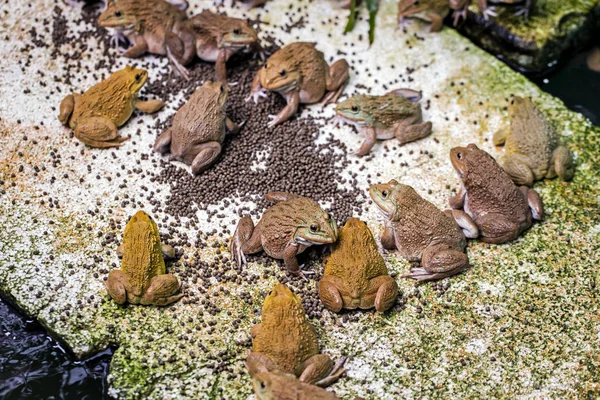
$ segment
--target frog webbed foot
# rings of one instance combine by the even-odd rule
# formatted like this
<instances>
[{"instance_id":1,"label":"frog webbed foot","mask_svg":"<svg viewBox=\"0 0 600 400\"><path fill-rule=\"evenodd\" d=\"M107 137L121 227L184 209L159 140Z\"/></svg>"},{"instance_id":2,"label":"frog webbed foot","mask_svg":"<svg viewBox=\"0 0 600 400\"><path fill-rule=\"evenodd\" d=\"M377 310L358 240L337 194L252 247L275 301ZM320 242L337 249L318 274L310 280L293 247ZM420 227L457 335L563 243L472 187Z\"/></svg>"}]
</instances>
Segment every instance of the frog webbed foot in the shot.
<instances>
[{"instance_id":1,"label":"frog webbed foot","mask_svg":"<svg viewBox=\"0 0 600 400\"><path fill-rule=\"evenodd\" d=\"M489 20L491 16L492 17L497 17L496 7L492 6L487 6L482 12L482 17L483 15L484 19Z\"/></svg>"},{"instance_id":2,"label":"frog webbed foot","mask_svg":"<svg viewBox=\"0 0 600 400\"><path fill-rule=\"evenodd\" d=\"M343 299L338 288L341 284L340 279L336 277L329 275L325 275L318 283L318 294L321 301L325 307L334 312L340 312L343 306Z\"/></svg>"},{"instance_id":3,"label":"frog webbed foot","mask_svg":"<svg viewBox=\"0 0 600 400\"><path fill-rule=\"evenodd\" d=\"M570 181L573 177L575 169L572 152L567 147L563 146L559 146L554 150L551 162L551 169L564 181Z\"/></svg>"},{"instance_id":4,"label":"frog webbed foot","mask_svg":"<svg viewBox=\"0 0 600 400\"><path fill-rule=\"evenodd\" d=\"M464 252L457 250L446 244L438 244L428 247L425 251L422 257L421 264L424 268L413 268L409 274L402 275L403 278L411 278L421 282L441 279L450 276L460 273L469 266L468 257Z\"/></svg>"},{"instance_id":5,"label":"frog webbed foot","mask_svg":"<svg viewBox=\"0 0 600 400\"><path fill-rule=\"evenodd\" d=\"M74 97L72 94L67 96L61 101L59 114L58 118L61 123L66 126L68 125L68 122L74 108Z\"/></svg>"},{"instance_id":6,"label":"frog webbed foot","mask_svg":"<svg viewBox=\"0 0 600 400\"><path fill-rule=\"evenodd\" d=\"M197 152L191 164L192 174L197 175L201 173L207 169L215 163L221 152L222 147L219 142L214 141L212 142L207 142L193 147L189 152L193 153Z\"/></svg>"},{"instance_id":7,"label":"frog webbed foot","mask_svg":"<svg viewBox=\"0 0 600 400\"><path fill-rule=\"evenodd\" d=\"M178 300L183 297L183 293L175 294L179 291L181 284L175 276L171 274L163 274L155 276L151 279L150 284L144 295L140 301L140 304L146 305L151 304L159 306L163 306L168 305Z\"/></svg>"},{"instance_id":8,"label":"frog webbed foot","mask_svg":"<svg viewBox=\"0 0 600 400\"><path fill-rule=\"evenodd\" d=\"M92 147L104 148L121 146L122 142L126 141L130 137L119 137L116 125L111 121L103 117L92 117L78 123L74 131L75 136L82 142Z\"/></svg>"},{"instance_id":9,"label":"frog webbed foot","mask_svg":"<svg viewBox=\"0 0 600 400\"><path fill-rule=\"evenodd\" d=\"M120 304L124 304L127 300L127 295L129 283L127 276L123 271L119 270L113 270L109 272L107 281L105 282L105 286L109 295L116 303Z\"/></svg>"},{"instance_id":10,"label":"frog webbed foot","mask_svg":"<svg viewBox=\"0 0 600 400\"><path fill-rule=\"evenodd\" d=\"M259 228L255 226L250 216L244 216L239 222L230 243L230 252L232 257L239 265L243 266L247 264L245 254L253 254L262 250L261 236Z\"/></svg>"},{"instance_id":11,"label":"frog webbed foot","mask_svg":"<svg viewBox=\"0 0 600 400\"><path fill-rule=\"evenodd\" d=\"M318 354L311 357L304 362L302 372L299 378L300 381L319 386L324 387L328 386L338 380L345 372L343 366L346 360L342 357L335 365L329 356L325 354Z\"/></svg>"}]
</instances>

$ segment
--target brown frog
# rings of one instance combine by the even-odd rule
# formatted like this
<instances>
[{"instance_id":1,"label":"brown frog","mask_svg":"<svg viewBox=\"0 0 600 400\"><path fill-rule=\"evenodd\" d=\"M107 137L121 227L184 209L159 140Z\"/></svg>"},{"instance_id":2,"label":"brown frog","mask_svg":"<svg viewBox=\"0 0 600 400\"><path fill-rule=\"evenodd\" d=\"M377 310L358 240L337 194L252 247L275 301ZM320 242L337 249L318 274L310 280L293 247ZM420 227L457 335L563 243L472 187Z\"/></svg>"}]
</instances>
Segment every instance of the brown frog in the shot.
<instances>
[{"instance_id":1,"label":"brown frog","mask_svg":"<svg viewBox=\"0 0 600 400\"><path fill-rule=\"evenodd\" d=\"M191 166L193 175L201 173L214 164L221 152L222 146L226 133L226 128L232 133L237 133L240 127L228 118L225 112L225 105L227 97L227 90L223 83L207 81L194 92L187 103L178 110L174 117L172 127L159 135L154 144L154 150L162 154L170 152L173 158L181 161Z\"/></svg>"},{"instance_id":2,"label":"brown frog","mask_svg":"<svg viewBox=\"0 0 600 400\"><path fill-rule=\"evenodd\" d=\"M398 5L398 22L401 27L405 24L407 19L416 18L430 23L429 32L437 32L441 30L443 26L443 20L450 12L449 0L399 0Z\"/></svg>"},{"instance_id":3,"label":"brown frog","mask_svg":"<svg viewBox=\"0 0 600 400\"><path fill-rule=\"evenodd\" d=\"M185 26L186 15L184 11L164 0L111 0L98 19L99 26L116 29L117 35L126 37L134 45L122 54L133 59L147 52L159 55L167 55L172 65L185 79L189 80L189 75L185 65L192 61L195 54L195 37Z\"/></svg>"},{"instance_id":4,"label":"brown frog","mask_svg":"<svg viewBox=\"0 0 600 400\"><path fill-rule=\"evenodd\" d=\"M457 222L462 226L471 224L470 220L477 226L480 240L490 243L502 243L513 240L532 225L532 219L541 220L543 216L543 203L538 193L526 186L517 187L506 172L502 169L490 155L471 143L466 147L456 147L450 150L450 158L453 166L462 182L462 187L458 194L449 199L449 203L452 209L457 210L464 209L465 214L459 215Z\"/></svg>"},{"instance_id":5,"label":"brown frog","mask_svg":"<svg viewBox=\"0 0 600 400\"><path fill-rule=\"evenodd\" d=\"M504 169L511 177L516 184L530 186L537 180L559 176L562 180L567 181L572 179L574 172L574 166L572 153L568 148L559 144L556 130L529 98L514 97L509 108L510 120L510 129L501 130L494 135L493 141L496 146L504 146L505 155L501 161Z\"/></svg>"},{"instance_id":6,"label":"brown frog","mask_svg":"<svg viewBox=\"0 0 600 400\"><path fill-rule=\"evenodd\" d=\"M336 223L332 216L323 210L318 203L308 198L284 192L269 192L265 197L275 204L266 210L257 225L255 227L250 216L243 217L239 222L230 244L230 251L234 260L241 265L246 265L245 254L254 254L263 250L270 256L277 259L283 259L286 266L289 271L296 274L302 274L296 256L312 245L332 244L337 240L338 232Z\"/></svg>"},{"instance_id":7,"label":"brown frog","mask_svg":"<svg viewBox=\"0 0 600 400\"><path fill-rule=\"evenodd\" d=\"M173 256L175 251L169 246L161 245L160 238L157 226L150 216L143 211L138 211L128 222L125 228L122 246L117 249L117 254L122 256L122 262L121 269L110 271L105 285L110 296L119 304L123 304L127 301L132 304L153 305L165 306L174 302L181 298L183 294L176 294L181 286L176 277L170 274L166 274L166 270L163 256Z\"/></svg>"},{"instance_id":8,"label":"brown frog","mask_svg":"<svg viewBox=\"0 0 600 400\"><path fill-rule=\"evenodd\" d=\"M256 376L260 373L277 371L295 375L302 382L322 386L326 386L336 381L344 372L343 365L345 360L341 359L335 366L329 355L319 353L319 345L315 330L311 323L307 320L301 300L287 287L280 283L276 283L264 302L260 324L254 326L251 331L253 342L252 350L248 355L246 365L252 377Z\"/></svg>"},{"instance_id":9,"label":"brown frog","mask_svg":"<svg viewBox=\"0 0 600 400\"><path fill-rule=\"evenodd\" d=\"M251 96L256 103L260 97L266 97L266 91L276 91L286 99L287 105L277 116L269 116L273 119L267 124L271 127L287 120L297 112L300 103L314 103L324 99L323 104L335 102L345 87L349 78L349 66L345 59L338 60L330 66L325 61L323 53L317 50L314 43L300 42L294 42L282 48L269 57L263 67L259 69L252 83Z\"/></svg>"},{"instance_id":10,"label":"brown frog","mask_svg":"<svg viewBox=\"0 0 600 400\"><path fill-rule=\"evenodd\" d=\"M135 108L150 113L156 112L164 106L163 102L158 100L142 101L138 99L137 94L147 80L147 71L129 66L114 73L108 78L88 89L83 95L77 94L70 94L63 99L60 105L59 121L73 130L75 137L89 146L103 148L121 146L122 142L128 140L128 137L119 137L117 128L123 125L131 116Z\"/></svg>"},{"instance_id":11,"label":"brown frog","mask_svg":"<svg viewBox=\"0 0 600 400\"><path fill-rule=\"evenodd\" d=\"M398 288L396 281L389 275L384 259L380 254L373 236L366 223L356 218L350 218L340 230L338 240L333 246L331 254L327 260L323 277L318 284L319 297L324 305L329 309L338 313L342 308L351 309L359 308L364 309L375 307L377 311L383 312L391 308L396 299Z\"/></svg>"},{"instance_id":12,"label":"brown frog","mask_svg":"<svg viewBox=\"0 0 600 400\"><path fill-rule=\"evenodd\" d=\"M422 122L422 114L421 107L418 103L421 98L421 93L410 89L398 89L382 96L362 95L356 95L336 105L336 113L344 122L355 125L364 133L365 140L355 155L362 156L368 154L375 144L377 139L385 139L397 138L401 145L410 142L426 137L432 132L432 125L430 121Z\"/></svg>"},{"instance_id":13,"label":"brown frog","mask_svg":"<svg viewBox=\"0 0 600 400\"><path fill-rule=\"evenodd\" d=\"M402 276L420 281L427 281L439 279L459 273L469 266L468 258L465 253L466 239L461 229L450 215L441 211L431 203L420 196L412 187L398 183L395 179L387 183L372 185L369 190L370 196L384 215L386 224L381 240L382 246L387 249L397 249L400 254L411 262L420 262L422 268L412 268L410 273ZM472 223L467 228L477 231L477 227Z\"/></svg>"},{"instance_id":14,"label":"brown frog","mask_svg":"<svg viewBox=\"0 0 600 400\"><path fill-rule=\"evenodd\" d=\"M186 28L195 35L196 51L197 56L204 61L215 62L216 74L218 80L225 82L227 78L226 69L226 63L232 55L245 48L254 47L262 54L262 49L258 41L258 37L256 31L248 25L247 21L242 19L234 18L204 10L199 14L189 19L186 23Z\"/></svg>"},{"instance_id":15,"label":"brown frog","mask_svg":"<svg viewBox=\"0 0 600 400\"><path fill-rule=\"evenodd\" d=\"M340 400L334 393L326 390L321 387L302 382L293 375L280 372L259 372L254 375L252 382L255 394L258 400Z\"/></svg>"}]
</instances>

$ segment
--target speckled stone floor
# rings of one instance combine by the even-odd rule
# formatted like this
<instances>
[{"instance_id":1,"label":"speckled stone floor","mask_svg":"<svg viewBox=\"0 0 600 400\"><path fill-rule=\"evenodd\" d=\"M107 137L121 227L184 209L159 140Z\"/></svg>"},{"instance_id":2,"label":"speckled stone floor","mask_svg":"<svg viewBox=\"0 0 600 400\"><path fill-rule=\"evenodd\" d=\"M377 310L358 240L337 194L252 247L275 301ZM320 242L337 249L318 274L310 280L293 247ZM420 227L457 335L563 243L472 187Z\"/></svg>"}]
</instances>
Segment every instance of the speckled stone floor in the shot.
<instances>
[{"instance_id":1,"label":"speckled stone floor","mask_svg":"<svg viewBox=\"0 0 600 400\"><path fill-rule=\"evenodd\" d=\"M600 327L597 284L600 243L599 132L589 122L450 29L430 35L421 23L414 23L404 32L395 27L395 2L382 0L374 45L366 41L367 22L360 20L354 33L343 35L346 11L340 11L334 1L273 1L261 10L222 9L233 15L248 15L261 20L261 36L285 44L295 40L316 41L328 60L344 56L353 68L346 93L370 91L379 95L396 86L423 90L424 118L433 122L433 135L400 148L391 141L376 144L372 157L359 159L350 154L362 141L352 130L333 121L333 107L306 106L298 121L310 118L317 125L313 140L339 148L341 166L333 177L341 189L366 191L368 184L397 178L443 209L459 182L447 158L450 147L475 143L497 157L501 152L490 143L493 133L508 123L506 107L511 95L530 96L556 127L576 155L577 169L573 182L541 181L534 186L543 199L548 215L513 243L495 246L472 240L468 248L472 268L459 276L419 287L398 277L410 267L406 261L392 253L383 253L403 293L394 309L383 315L367 312L330 313L319 305L313 276L307 282L289 277L280 264L258 256L243 270L230 262L226 244L242 208L256 209L256 202L233 197L193 208L195 216L177 216L167 205L178 188L162 180L167 163L151 150L151 143L177 108L184 94L169 94L169 105L155 117L137 113L119 132L134 137L118 150L84 149L56 119L58 104L67 93L85 90L109 72L131 62L107 47L101 31L82 16L82 9L50 0L32 2L6 1L0 31L0 233L0 291L25 312L33 316L80 357L113 343L118 345L109 370L110 395L121 398L250 399L252 389L243 362L251 343L249 328L259 320L263 297L277 279L288 283L301 297L319 333L322 350L335 358L347 356L347 375L330 388L344 399L357 395L369 399L424 398L593 398L600 395ZM168 308L118 306L106 296L102 280L120 263L115 253L128 217L141 208L153 214L165 241L175 246L181 258L167 268L182 280L186 297ZM360 197L351 212L367 221L377 238L383 223L374 206ZM166 60L147 55L134 63L148 69L155 83L169 72ZM306 265L321 274L319 249L305 256ZM191 13L212 5L206 1L192 1ZM337 203L334 198L322 202L326 208ZM175 78L172 85L185 85Z\"/></svg>"}]
</instances>

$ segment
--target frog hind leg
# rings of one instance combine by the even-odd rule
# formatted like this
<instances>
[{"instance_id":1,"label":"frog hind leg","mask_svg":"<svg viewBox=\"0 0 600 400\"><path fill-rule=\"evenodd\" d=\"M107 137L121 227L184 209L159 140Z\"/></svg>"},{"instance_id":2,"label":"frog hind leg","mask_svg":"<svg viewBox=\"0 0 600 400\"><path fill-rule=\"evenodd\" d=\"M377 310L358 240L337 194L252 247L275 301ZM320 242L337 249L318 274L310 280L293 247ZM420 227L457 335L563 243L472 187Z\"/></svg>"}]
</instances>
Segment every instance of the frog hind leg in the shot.
<instances>
[{"instance_id":1,"label":"frog hind leg","mask_svg":"<svg viewBox=\"0 0 600 400\"><path fill-rule=\"evenodd\" d=\"M103 117L92 117L78 123L74 130L75 137L88 146L102 148L121 146L122 142L127 141L129 137L119 137L116 125L108 119Z\"/></svg>"},{"instance_id":2,"label":"frog hind leg","mask_svg":"<svg viewBox=\"0 0 600 400\"><path fill-rule=\"evenodd\" d=\"M157 137L153 146L153 150L163 155L169 152L172 139L171 129L168 129Z\"/></svg>"},{"instance_id":3,"label":"frog hind leg","mask_svg":"<svg viewBox=\"0 0 600 400\"><path fill-rule=\"evenodd\" d=\"M70 117L74 109L74 96L71 94L64 98L61 102L60 106L58 119L63 125L67 126Z\"/></svg>"},{"instance_id":4,"label":"frog hind leg","mask_svg":"<svg viewBox=\"0 0 600 400\"><path fill-rule=\"evenodd\" d=\"M497 213L489 213L484 215L479 216L476 222L479 228L480 234L479 239L486 243L499 244L514 240L520 233L519 225L513 221L508 220L505 216Z\"/></svg>"},{"instance_id":5,"label":"frog hind leg","mask_svg":"<svg viewBox=\"0 0 600 400\"><path fill-rule=\"evenodd\" d=\"M119 270L113 270L109 272L107 281L105 282L105 286L110 297L118 304L123 304L127 301L127 297L129 282L127 275L123 271Z\"/></svg>"},{"instance_id":6,"label":"frog hind leg","mask_svg":"<svg viewBox=\"0 0 600 400\"><path fill-rule=\"evenodd\" d=\"M479 230L477 226L470 216L462 210L453 209L453 210L448 209L444 211L445 214L454 219L454 220L461 229L463 234L466 238L474 239L479 236Z\"/></svg>"},{"instance_id":7,"label":"frog hind leg","mask_svg":"<svg viewBox=\"0 0 600 400\"><path fill-rule=\"evenodd\" d=\"M334 364L330 357L325 354L318 354L311 357L304 362L302 366L302 372L298 379L302 382L304 382L322 387L326 387L338 380L345 372L343 366L346 360L343 358Z\"/></svg>"},{"instance_id":8,"label":"frog hind leg","mask_svg":"<svg viewBox=\"0 0 600 400\"><path fill-rule=\"evenodd\" d=\"M245 363L250 375L253 376L257 373L265 372L269 372L276 371L280 369L278 366L270 357L263 353L257 352L249 352Z\"/></svg>"},{"instance_id":9,"label":"frog hind leg","mask_svg":"<svg viewBox=\"0 0 600 400\"><path fill-rule=\"evenodd\" d=\"M532 217L537 220L542 220L544 216L544 209L542 200L539 194L534 190L526 186L521 186L519 188L523 194L531 211Z\"/></svg>"},{"instance_id":10,"label":"frog hind leg","mask_svg":"<svg viewBox=\"0 0 600 400\"><path fill-rule=\"evenodd\" d=\"M422 122L421 115L417 115L413 120L408 120L403 123L399 124L396 130L395 135L397 139L401 145L421 139L431 134L432 128L432 124L430 121Z\"/></svg>"},{"instance_id":11,"label":"frog hind leg","mask_svg":"<svg viewBox=\"0 0 600 400\"><path fill-rule=\"evenodd\" d=\"M252 254L260 252L263 249L259 224L255 227L250 216L245 216L240 219L230 243L230 252L234 260L240 265L246 265L246 261L245 254Z\"/></svg>"},{"instance_id":12,"label":"frog hind leg","mask_svg":"<svg viewBox=\"0 0 600 400\"><path fill-rule=\"evenodd\" d=\"M384 312L391 308L395 302L398 290L398 286L395 280L390 275L380 275L369 280L369 282L366 290L362 295L360 306L361 309L368 309L374 306L378 312Z\"/></svg>"},{"instance_id":13,"label":"frog hind leg","mask_svg":"<svg viewBox=\"0 0 600 400\"><path fill-rule=\"evenodd\" d=\"M210 141L193 146L182 157L185 162L191 164L192 174L197 175L208 169L212 165L213 165L221 153L222 148L220 143L216 141Z\"/></svg>"},{"instance_id":14,"label":"frog hind leg","mask_svg":"<svg viewBox=\"0 0 600 400\"><path fill-rule=\"evenodd\" d=\"M149 304L161 306L166 306L178 300L183 297L183 293L175 294L180 290L181 285L177 278L171 274L155 275L150 281L150 284L140 301L140 304L149 305Z\"/></svg>"},{"instance_id":15,"label":"frog hind leg","mask_svg":"<svg viewBox=\"0 0 600 400\"><path fill-rule=\"evenodd\" d=\"M559 146L554 150L551 161L551 166L550 170L557 175L564 181L570 181L573 177L575 169L572 152L565 146Z\"/></svg>"},{"instance_id":16,"label":"frog hind leg","mask_svg":"<svg viewBox=\"0 0 600 400\"><path fill-rule=\"evenodd\" d=\"M422 257L421 264L423 268L413 268L409 274L402 275L403 278L410 278L422 282L441 279L450 276L460 273L469 266L468 256L464 252L457 250L446 244L436 244L427 248Z\"/></svg>"},{"instance_id":17,"label":"frog hind leg","mask_svg":"<svg viewBox=\"0 0 600 400\"><path fill-rule=\"evenodd\" d=\"M511 178L516 185L521 185L532 186L535 179L533 172L524 160L520 156L515 154L511 154L504 157L503 161L502 166L505 171Z\"/></svg>"},{"instance_id":18,"label":"frog hind leg","mask_svg":"<svg viewBox=\"0 0 600 400\"><path fill-rule=\"evenodd\" d=\"M340 312L344 305L344 302L341 294L339 289L341 285L341 279L334 276L328 275L324 275L322 279L318 283L318 294L321 301L325 307L334 312Z\"/></svg>"},{"instance_id":19,"label":"frog hind leg","mask_svg":"<svg viewBox=\"0 0 600 400\"><path fill-rule=\"evenodd\" d=\"M272 127L287 120L293 116L297 111L299 107L300 100L300 96L298 90L291 90L290 92L283 95L285 98L287 103L285 107L275 116L268 116L273 119L268 123L268 127Z\"/></svg>"},{"instance_id":20,"label":"frog hind leg","mask_svg":"<svg viewBox=\"0 0 600 400\"><path fill-rule=\"evenodd\" d=\"M328 71L326 77L326 89L328 92L324 98L322 104L325 105L331 103L335 103L343 91L349 80L349 65L345 59L340 59L328 67Z\"/></svg>"},{"instance_id":21,"label":"frog hind leg","mask_svg":"<svg viewBox=\"0 0 600 400\"><path fill-rule=\"evenodd\" d=\"M153 113L158 111L164 107L165 103L161 100L153 99L154 100L143 101L137 100L135 103L135 108L146 113Z\"/></svg>"}]
</instances>

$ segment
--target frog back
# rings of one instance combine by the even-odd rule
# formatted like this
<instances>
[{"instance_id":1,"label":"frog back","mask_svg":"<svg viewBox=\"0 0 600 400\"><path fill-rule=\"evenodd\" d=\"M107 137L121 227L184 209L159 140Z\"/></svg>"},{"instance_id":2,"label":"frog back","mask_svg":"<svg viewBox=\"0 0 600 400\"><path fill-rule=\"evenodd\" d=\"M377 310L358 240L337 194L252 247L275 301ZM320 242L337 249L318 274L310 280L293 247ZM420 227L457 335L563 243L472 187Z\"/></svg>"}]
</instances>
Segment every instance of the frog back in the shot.
<instances>
[{"instance_id":1,"label":"frog back","mask_svg":"<svg viewBox=\"0 0 600 400\"><path fill-rule=\"evenodd\" d=\"M166 270L164 260L162 256L160 238L157 226L152 220L147 220L141 219L130 221L126 226L123 241L123 255L121 268L128 277L134 295L141 296L145 291L150 281L154 276L165 274ZM132 219L136 218L136 214Z\"/></svg>"},{"instance_id":2,"label":"frog back","mask_svg":"<svg viewBox=\"0 0 600 400\"><path fill-rule=\"evenodd\" d=\"M382 96L369 96L369 100L363 108L366 106L370 115L372 115L372 123L374 127L384 129L394 128L399 124L409 118L420 117L421 113L421 105L401 96L392 94L387 94Z\"/></svg>"},{"instance_id":3,"label":"frog back","mask_svg":"<svg viewBox=\"0 0 600 400\"><path fill-rule=\"evenodd\" d=\"M135 93L132 93L129 87L129 81L125 79L120 75L114 75L101 82L93 86L75 101L75 108L79 118L98 116L104 117L112 121L117 126L123 125L132 115L137 97Z\"/></svg>"},{"instance_id":4,"label":"frog back","mask_svg":"<svg viewBox=\"0 0 600 400\"><path fill-rule=\"evenodd\" d=\"M301 81L299 85L301 92L305 92L306 102L313 102L307 98L320 100L324 94L326 89L326 82L329 65L325 61L323 53L315 48L315 43L300 42L294 44L293 50L295 59L301 72Z\"/></svg>"},{"instance_id":5,"label":"frog back","mask_svg":"<svg viewBox=\"0 0 600 400\"><path fill-rule=\"evenodd\" d=\"M537 107L536 108L529 100L516 112L511 115L511 130L506 139L505 146L505 150L506 154L515 154L523 156L523 158L534 173L536 179L540 179L546 175L552 156L553 151L557 146L557 136L554 128Z\"/></svg>"},{"instance_id":6,"label":"frog back","mask_svg":"<svg viewBox=\"0 0 600 400\"><path fill-rule=\"evenodd\" d=\"M319 352L318 340L314 327L307 321L302 305L289 304L288 306L280 306L263 314L260 326L260 330L253 342L253 352L264 353L282 369L286 372L298 375L303 362Z\"/></svg>"},{"instance_id":7,"label":"frog back","mask_svg":"<svg viewBox=\"0 0 600 400\"><path fill-rule=\"evenodd\" d=\"M181 156L187 153L191 146L204 143L211 141L216 141L222 144L225 138L226 133L225 126L226 115L224 107L218 103L217 97L199 88L181 108L177 112L173 120L171 152L176 156Z\"/></svg>"}]
</instances>

